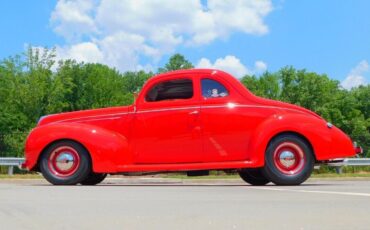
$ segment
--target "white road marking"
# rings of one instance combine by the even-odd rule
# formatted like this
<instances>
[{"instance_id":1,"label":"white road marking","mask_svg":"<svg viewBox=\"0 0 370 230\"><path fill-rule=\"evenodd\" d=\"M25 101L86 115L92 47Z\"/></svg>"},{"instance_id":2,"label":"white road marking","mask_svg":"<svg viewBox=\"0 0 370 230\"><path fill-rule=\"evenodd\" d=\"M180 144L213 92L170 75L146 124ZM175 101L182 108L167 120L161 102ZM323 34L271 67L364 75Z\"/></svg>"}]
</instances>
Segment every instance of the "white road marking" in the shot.
<instances>
[{"instance_id":1,"label":"white road marking","mask_svg":"<svg viewBox=\"0 0 370 230\"><path fill-rule=\"evenodd\" d=\"M308 190L296 189L275 188L260 187L251 187L249 188L263 190L279 191L296 192L307 193L326 194L351 196L357 196L366 197L370 197L370 193L365 193L347 192L329 191Z\"/></svg>"}]
</instances>

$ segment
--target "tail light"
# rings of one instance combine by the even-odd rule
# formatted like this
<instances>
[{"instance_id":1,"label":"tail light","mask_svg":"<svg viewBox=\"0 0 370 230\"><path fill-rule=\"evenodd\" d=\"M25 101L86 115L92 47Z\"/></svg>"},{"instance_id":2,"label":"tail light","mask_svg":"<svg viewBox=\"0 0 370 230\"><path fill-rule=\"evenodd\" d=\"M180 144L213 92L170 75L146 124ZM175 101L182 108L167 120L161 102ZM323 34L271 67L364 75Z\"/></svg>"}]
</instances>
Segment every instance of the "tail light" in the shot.
<instances>
[{"instance_id":1,"label":"tail light","mask_svg":"<svg viewBox=\"0 0 370 230\"><path fill-rule=\"evenodd\" d=\"M356 154L362 154L363 152L363 150L361 146L358 146L357 142L354 142L354 149Z\"/></svg>"}]
</instances>

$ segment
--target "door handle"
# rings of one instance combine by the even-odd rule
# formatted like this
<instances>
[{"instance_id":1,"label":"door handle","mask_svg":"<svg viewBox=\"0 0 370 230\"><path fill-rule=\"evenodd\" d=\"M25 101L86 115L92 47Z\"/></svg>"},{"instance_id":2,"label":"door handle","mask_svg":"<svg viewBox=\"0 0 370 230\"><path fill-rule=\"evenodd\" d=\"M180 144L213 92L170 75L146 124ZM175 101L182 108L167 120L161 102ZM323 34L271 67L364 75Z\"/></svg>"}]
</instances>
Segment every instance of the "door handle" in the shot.
<instances>
[{"instance_id":1,"label":"door handle","mask_svg":"<svg viewBox=\"0 0 370 230\"><path fill-rule=\"evenodd\" d=\"M199 113L199 111L197 110L190 112L189 115L198 115Z\"/></svg>"}]
</instances>

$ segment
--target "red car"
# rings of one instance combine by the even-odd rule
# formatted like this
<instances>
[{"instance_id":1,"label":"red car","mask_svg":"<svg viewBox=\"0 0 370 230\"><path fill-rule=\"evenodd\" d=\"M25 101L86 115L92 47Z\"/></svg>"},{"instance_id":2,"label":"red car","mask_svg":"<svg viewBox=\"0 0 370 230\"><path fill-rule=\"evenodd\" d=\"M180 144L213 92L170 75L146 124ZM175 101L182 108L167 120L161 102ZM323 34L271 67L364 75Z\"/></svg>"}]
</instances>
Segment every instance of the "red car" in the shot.
<instances>
[{"instance_id":1,"label":"red car","mask_svg":"<svg viewBox=\"0 0 370 230\"><path fill-rule=\"evenodd\" d=\"M249 91L233 76L219 70L194 69L171 72L155 76L148 80L133 105L127 106L81 111L43 116L27 138L25 150L26 161L23 166L29 170L40 171L49 182L56 185L93 185L101 182L107 174L114 174L136 172L156 172L185 171L190 175L204 175L210 170L236 169L244 180L253 185L262 185L272 182L278 185L296 185L302 183L311 175L315 163L325 163L332 159L354 156L356 152L351 139L340 130L313 112L295 105L261 98L254 95Z\"/></svg>"}]
</instances>

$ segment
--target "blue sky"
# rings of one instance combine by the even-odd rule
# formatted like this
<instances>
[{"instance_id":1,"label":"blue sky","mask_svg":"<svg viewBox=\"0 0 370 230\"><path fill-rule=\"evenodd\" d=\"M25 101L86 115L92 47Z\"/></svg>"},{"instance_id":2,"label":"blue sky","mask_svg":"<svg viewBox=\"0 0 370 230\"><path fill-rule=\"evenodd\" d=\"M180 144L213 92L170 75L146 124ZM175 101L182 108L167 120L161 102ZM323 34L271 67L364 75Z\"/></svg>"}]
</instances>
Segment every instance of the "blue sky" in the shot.
<instances>
[{"instance_id":1,"label":"blue sky","mask_svg":"<svg viewBox=\"0 0 370 230\"><path fill-rule=\"evenodd\" d=\"M321 0L281 1L264 1L264 5L248 8L244 3L257 0L246 0L237 8L207 5L207 1L201 1L203 7L197 8L197 0L176 2L186 12L172 10L166 1L155 3L141 5L142 8L147 7L148 16L135 11L135 6L130 7L120 1L106 0L103 5L99 0L92 1L90 5L85 2L53 1L48 0L28 1L15 0L11 1L0 1L0 24L1 28L0 59L22 52L26 44L40 47L45 46L51 47L56 46L60 58L75 58L82 61L101 62L116 67L122 71L136 69L155 69L165 63L170 55L176 52L182 53L197 66L222 68L236 74L260 74L263 70L275 71L287 65L327 74L332 78L342 81L348 78L347 87L370 83L369 63L370 59L370 1L363 0L347 1ZM203 16L209 16L208 12L220 12L224 14L221 18L214 17L211 25L207 19L199 18L190 11L200 11ZM232 25L245 16L238 26ZM161 33L157 33L156 27L164 28ZM135 16L124 18L120 17L131 14ZM195 19L193 24L186 21ZM253 25L250 21L257 21ZM212 30L208 26L214 25ZM250 18L248 12L253 14Z\"/></svg>"}]
</instances>

